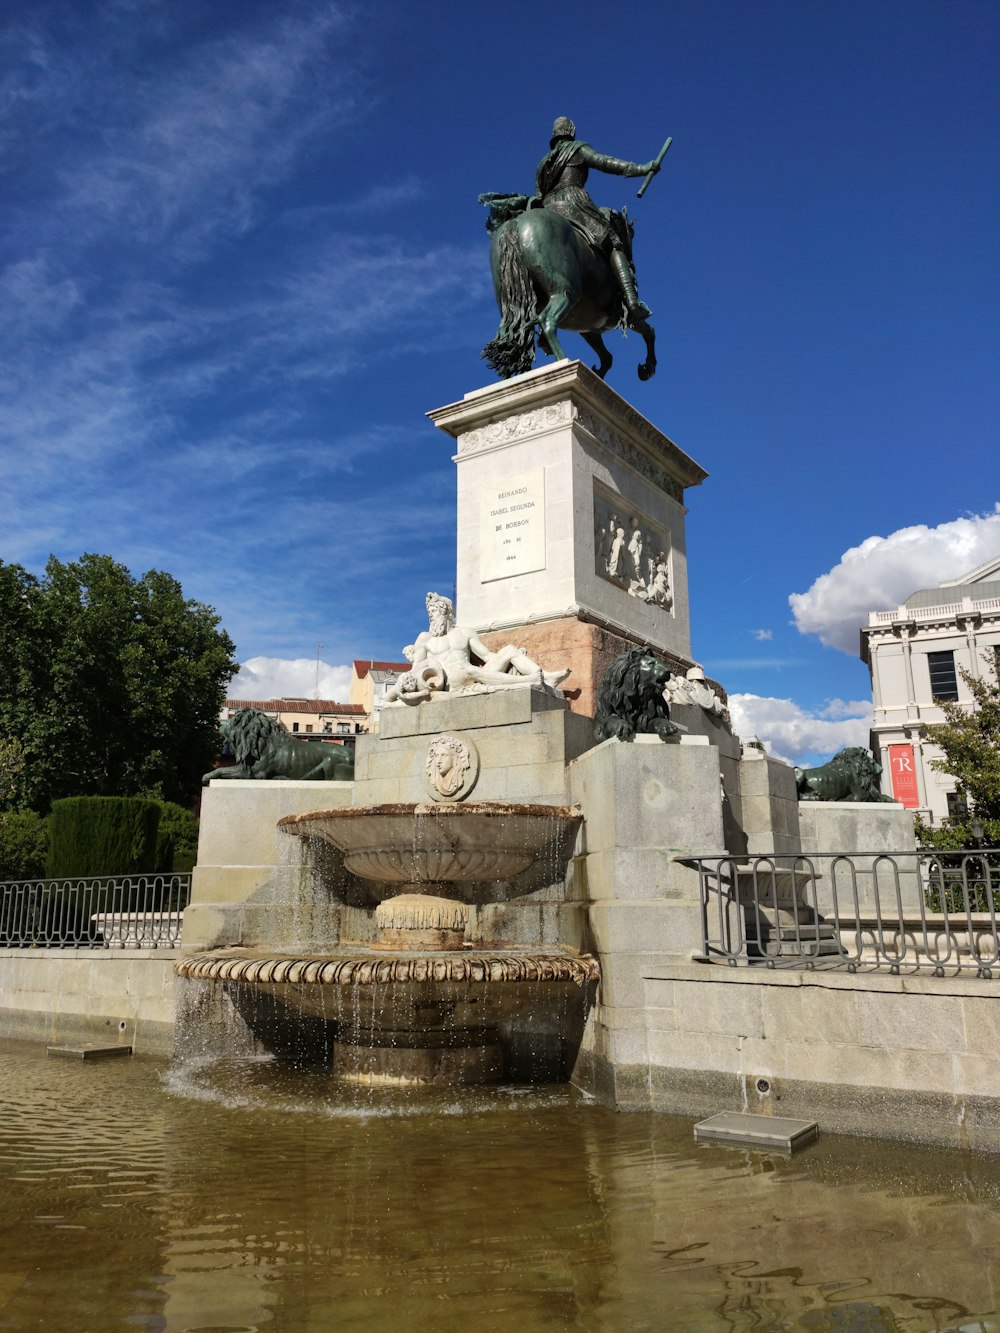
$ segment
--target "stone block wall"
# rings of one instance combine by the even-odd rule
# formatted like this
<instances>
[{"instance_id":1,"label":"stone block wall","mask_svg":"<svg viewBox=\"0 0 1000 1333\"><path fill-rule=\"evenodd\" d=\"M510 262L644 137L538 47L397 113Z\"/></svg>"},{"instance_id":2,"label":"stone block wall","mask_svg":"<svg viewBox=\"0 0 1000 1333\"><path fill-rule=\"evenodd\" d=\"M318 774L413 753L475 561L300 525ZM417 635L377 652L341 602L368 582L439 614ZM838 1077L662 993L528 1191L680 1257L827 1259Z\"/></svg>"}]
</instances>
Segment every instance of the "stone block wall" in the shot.
<instances>
[{"instance_id":1,"label":"stone block wall","mask_svg":"<svg viewBox=\"0 0 1000 1333\"><path fill-rule=\"evenodd\" d=\"M991 982L975 978L772 971L687 964L662 967L650 956L640 960L641 972L615 998L632 1002L617 1015L630 1024L626 1039L611 1025L586 1052L579 1071L583 1082L621 1108L660 1110L699 1117L727 1110L818 1119L822 1130L1000 1151L1000 1060L1000 1013Z\"/></svg>"},{"instance_id":2,"label":"stone block wall","mask_svg":"<svg viewBox=\"0 0 1000 1333\"><path fill-rule=\"evenodd\" d=\"M312 878L302 867L295 841L277 829L278 820L286 815L350 805L354 786L348 782L218 780L211 782L203 795L198 857L192 885L192 901L184 915L182 942L184 953L242 942L251 944L285 937L291 947L312 943L320 947L331 940L331 924Z\"/></svg>"},{"instance_id":3,"label":"stone block wall","mask_svg":"<svg viewBox=\"0 0 1000 1333\"><path fill-rule=\"evenodd\" d=\"M0 1037L26 1039L49 1044L84 1042L132 1046L135 1052L163 1056L172 1053L174 1026L174 984L173 961L180 956L177 950L109 950L61 949L0 949Z\"/></svg>"},{"instance_id":4,"label":"stone block wall","mask_svg":"<svg viewBox=\"0 0 1000 1333\"><path fill-rule=\"evenodd\" d=\"M570 797L584 809L585 821L570 880L571 891L589 904L589 948L600 957L602 976L597 1003L584 1037L584 1065L593 1059L595 1068L607 1071L641 1065L645 1036L644 998L641 981L644 971L698 951L702 940L698 873L678 863L677 856L725 854L724 794L720 777L720 752L703 737L686 737L680 744L645 735L630 742L606 741L572 763L568 769ZM609 1093L603 1084L595 1089L601 1096Z\"/></svg>"}]
</instances>

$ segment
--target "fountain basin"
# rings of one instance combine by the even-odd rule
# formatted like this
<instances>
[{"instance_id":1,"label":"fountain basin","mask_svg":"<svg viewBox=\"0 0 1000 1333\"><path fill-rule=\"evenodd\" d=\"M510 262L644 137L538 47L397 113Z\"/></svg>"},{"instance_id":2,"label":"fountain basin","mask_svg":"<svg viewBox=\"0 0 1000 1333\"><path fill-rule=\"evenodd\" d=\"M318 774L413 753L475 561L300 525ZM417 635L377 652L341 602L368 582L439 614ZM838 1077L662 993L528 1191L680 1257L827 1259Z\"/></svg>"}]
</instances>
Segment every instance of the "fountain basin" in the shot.
<instances>
[{"instance_id":1,"label":"fountain basin","mask_svg":"<svg viewBox=\"0 0 1000 1333\"><path fill-rule=\"evenodd\" d=\"M219 983L242 1018L266 1043L275 1037L301 1054L307 1045L311 1061L329 1064L335 1076L358 1082L402 1084L469 1084L507 1081L554 1082L568 1078L600 973L596 959L563 949L527 950L490 949L384 955L372 950L352 950L349 954L313 957L231 949L192 955L175 963L175 972L190 979Z\"/></svg>"},{"instance_id":2,"label":"fountain basin","mask_svg":"<svg viewBox=\"0 0 1000 1333\"><path fill-rule=\"evenodd\" d=\"M453 804L418 803L381 805L308 812L282 818L277 825L285 834L328 842L343 852L346 868L362 879L389 885L407 885L414 892L443 885L466 885L478 882L502 882L517 876L539 861L552 861L554 878L561 878L572 854L576 832L584 817L575 807L492 802Z\"/></svg>"}]
</instances>

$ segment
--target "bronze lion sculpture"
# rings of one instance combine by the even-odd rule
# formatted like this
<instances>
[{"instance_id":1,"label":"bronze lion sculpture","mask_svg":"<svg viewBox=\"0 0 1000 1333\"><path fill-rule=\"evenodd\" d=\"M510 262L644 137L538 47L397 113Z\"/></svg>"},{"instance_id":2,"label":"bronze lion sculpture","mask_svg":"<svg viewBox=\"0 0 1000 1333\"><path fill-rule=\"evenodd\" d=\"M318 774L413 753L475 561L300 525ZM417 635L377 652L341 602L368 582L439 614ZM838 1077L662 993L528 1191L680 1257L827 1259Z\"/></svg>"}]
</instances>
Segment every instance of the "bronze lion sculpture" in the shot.
<instances>
[{"instance_id":1,"label":"bronze lion sculpture","mask_svg":"<svg viewBox=\"0 0 1000 1333\"><path fill-rule=\"evenodd\" d=\"M595 735L598 740L613 738L625 741L631 740L636 734L655 734L663 738L679 733L679 729L669 718L669 711L663 690L670 676L670 670L647 649L634 648L615 659L606 670L598 690L595 723Z\"/></svg>"},{"instance_id":2,"label":"bronze lion sculpture","mask_svg":"<svg viewBox=\"0 0 1000 1333\"><path fill-rule=\"evenodd\" d=\"M800 801L824 801L887 802L893 799L880 793L881 766L864 747L848 747L838 753L827 764L814 768L795 768L796 792Z\"/></svg>"},{"instance_id":3,"label":"bronze lion sculpture","mask_svg":"<svg viewBox=\"0 0 1000 1333\"><path fill-rule=\"evenodd\" d=\"M311 742L295 737L279 722L258 710L242 709L220 726L223 753L232 753L237 762L234 766L215 768L202 776L203 786L215 779L253 779L354 780L354 751L337 743Z\"/></svg>"}]
</instances>

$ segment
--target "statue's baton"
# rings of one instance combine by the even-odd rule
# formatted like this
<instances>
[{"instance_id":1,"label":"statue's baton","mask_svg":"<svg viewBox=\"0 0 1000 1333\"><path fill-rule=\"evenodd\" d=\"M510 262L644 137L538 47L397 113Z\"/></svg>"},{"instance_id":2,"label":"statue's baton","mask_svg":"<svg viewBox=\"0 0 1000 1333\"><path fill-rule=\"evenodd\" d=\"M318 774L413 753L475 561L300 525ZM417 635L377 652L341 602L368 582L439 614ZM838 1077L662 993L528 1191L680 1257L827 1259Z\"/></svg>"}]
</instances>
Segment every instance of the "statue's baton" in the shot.
<instances>
[{"instance_id":1,"label":"statue's baton","mask_svg":"<svg viewBox=\"0 0 1000 1333\"><path fill-rule=\"evenodd\" d=\"M656 173L655 170L649 172L646 176L640 188L637 193L637 198L641 199L644 195ZM672 137L668 137L655 160L655 165L658 169L672 143Z\"/></svg>"}]
</instances>

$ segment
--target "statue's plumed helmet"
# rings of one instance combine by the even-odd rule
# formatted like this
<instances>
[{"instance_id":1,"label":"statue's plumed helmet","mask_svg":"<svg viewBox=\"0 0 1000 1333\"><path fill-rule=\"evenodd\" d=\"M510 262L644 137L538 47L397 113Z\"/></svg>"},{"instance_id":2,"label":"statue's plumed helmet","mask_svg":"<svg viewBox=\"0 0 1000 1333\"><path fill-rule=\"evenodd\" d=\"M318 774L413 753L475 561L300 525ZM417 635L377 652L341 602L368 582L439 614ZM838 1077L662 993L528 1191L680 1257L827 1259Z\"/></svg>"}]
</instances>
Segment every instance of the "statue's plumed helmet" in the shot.
<instances>
[{"instance_id":1,"label":"statue's plumed helmet","mask_svg":"<svg viewBox=\"0 0 1000 1333\"><path fill-rule=\"evenodd\" d=\"M576 138L576 128L574 122L567 117L561 116L556 119L553 125L551 137L552 141L564 138Z\"/></svg>"}]
</instances>

